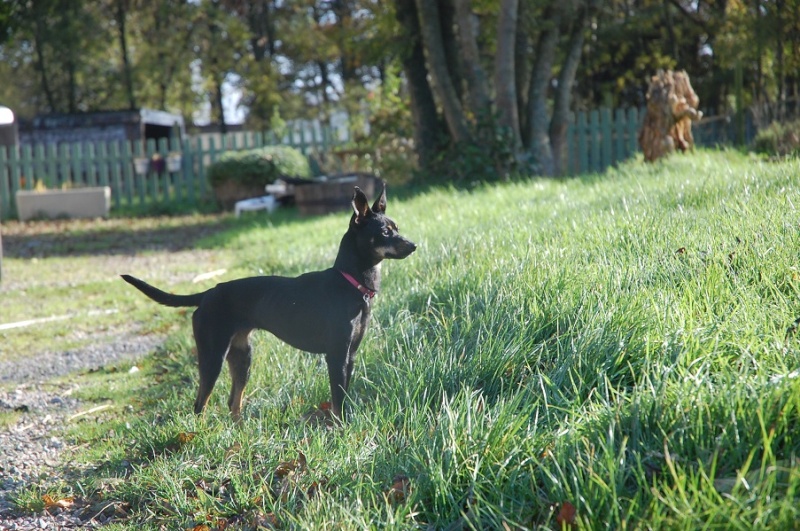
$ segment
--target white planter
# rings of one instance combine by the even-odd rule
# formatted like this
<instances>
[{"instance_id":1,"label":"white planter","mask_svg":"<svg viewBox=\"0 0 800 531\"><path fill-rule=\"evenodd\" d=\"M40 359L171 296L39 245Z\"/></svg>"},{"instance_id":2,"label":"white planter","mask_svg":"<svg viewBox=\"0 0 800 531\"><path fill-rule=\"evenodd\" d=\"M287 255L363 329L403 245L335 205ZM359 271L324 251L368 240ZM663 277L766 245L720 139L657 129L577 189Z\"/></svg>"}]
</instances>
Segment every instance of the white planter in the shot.
<instances>
[{"instance_id":1,"label":"white planter","mask_svg":"<svg viewBox=\"0 0 800 531\"><path fill-rule=\"evenodd\" d=\"M182 158L182 153L169 153L166 158L167 172L177 172L181 170Z\"/></svg>"},{"instance_id":2,"label":"white planter","mask_svg":"<svg viewBox=\"0 0 800 531\"><path fill-rule=\"evenodd\" d=\"M95 218L108 216L111 202L111 189L107 187L94 187L59 190L35 191L20 190L16 192L17 215L20 221L38 218Z\"/></svg>"},{"instance_id":3,"label":"white planter","mask_svg":"<svg viewBox=\"0 0 800 531\"><path fill-rule=\"evenodd\" d=\"M150 159L142 157L140 158L134 158L133 160L135 173L140 175L148 172L150 165Z\"/></svg>"}]
</instances>

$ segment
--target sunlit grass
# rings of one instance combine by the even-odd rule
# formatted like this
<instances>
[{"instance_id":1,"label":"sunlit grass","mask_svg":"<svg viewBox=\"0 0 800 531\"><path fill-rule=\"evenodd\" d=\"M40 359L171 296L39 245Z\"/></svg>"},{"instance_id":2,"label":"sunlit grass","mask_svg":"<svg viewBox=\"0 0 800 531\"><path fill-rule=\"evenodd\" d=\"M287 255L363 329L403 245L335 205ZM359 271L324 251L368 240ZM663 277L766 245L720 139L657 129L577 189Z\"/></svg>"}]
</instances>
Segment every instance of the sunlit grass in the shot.
<instances>
[{"instance_id":1,"label":"sunlit grass","mask_svg":"<svg viewBox=\"0 0 800 531\"><path fill-rule=\"evenodd\" d=\"M387 263L370 331L360 350L345 426L332 430L304 423L303 415L328 397L327 375L320 358L291 349L263 332L254 336L255 359L241 426L230 421L225 405L230 378L223 374L204 417L191 415L195 378L189 316L176 316L181 329L133 375L86 380L80 398L114 397L114 412L73 422L69 433L84 445L75 458L101 465L74 486L75 492L130 503L129 527L241 524L262 518L281 528L561 528L565 507L575 507L574 525L583 528L791 528L799 519L800 388L798 339L790 328L800 313L798 247L800 243L800 162L767 163L735 153L700 152L649 166L634 161L604 175L564 181L531 180L469 190L432 189L399 203L389 198L389 213L420 249L405 261ZM331 265L346 222L346 214L293 222L250 223L212 241L244 273L294 274ZM112 383L118 391L104 394L96 390Z\"/></svg>"}]
</instances>

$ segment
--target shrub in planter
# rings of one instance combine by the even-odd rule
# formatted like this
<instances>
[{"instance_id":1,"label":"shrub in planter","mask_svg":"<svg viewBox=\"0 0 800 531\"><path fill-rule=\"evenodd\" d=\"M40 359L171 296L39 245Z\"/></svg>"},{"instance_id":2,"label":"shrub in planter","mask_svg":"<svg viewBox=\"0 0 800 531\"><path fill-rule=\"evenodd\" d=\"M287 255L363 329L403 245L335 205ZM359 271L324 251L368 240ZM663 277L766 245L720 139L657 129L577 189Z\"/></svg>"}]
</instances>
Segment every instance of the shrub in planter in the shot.
<instances>
[{"instance_id":1,"label":"shrub in planter","mask_svg":"<svg viewBox=\"0 0 800 531\"><path fill-rule=\"evenodd\" d=\"M790 122L782 123L774 122L767 127L758 132L753 142L753 147L756 152L766 154L772 156L786 156L795 153L800 152L800 120L796 120Z\"/></svg>"},{"instance_id":2,"label":"shrub in planter","mask_svg":"<svg viewBox=\"0 0 800 531\"><path fill-rule=\"evenodd\" d=\"M207 176L217 199L224 208L230 210L237 201L265 195L265 186L282 177L306 178L312 176L308 159L297 149L287 146L268 146L261 148L226 152L207 168Z\"/></svg>"}]
</instances>

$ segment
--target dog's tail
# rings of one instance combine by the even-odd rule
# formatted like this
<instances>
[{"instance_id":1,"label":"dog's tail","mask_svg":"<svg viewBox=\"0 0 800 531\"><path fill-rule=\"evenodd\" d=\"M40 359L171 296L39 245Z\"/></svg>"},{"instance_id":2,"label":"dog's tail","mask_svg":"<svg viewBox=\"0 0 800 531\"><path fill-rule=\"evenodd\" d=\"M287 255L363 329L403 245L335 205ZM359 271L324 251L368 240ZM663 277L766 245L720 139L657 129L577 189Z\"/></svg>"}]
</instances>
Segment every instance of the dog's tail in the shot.
<instances>
[{"instance_id":1,"label":"dog's tail","mask_svg":"<svg viewBox=\"0 0 800 531\"><path fill-rule=\"evenodd\" d=\"M121 275L124 280L138 289L147 296L158 303L171 307L197 307L203 299L205 293L200 293L188 295L178 295L162 291L139 279L132 276L123 274Z\"/></svg>"}]
</instances>

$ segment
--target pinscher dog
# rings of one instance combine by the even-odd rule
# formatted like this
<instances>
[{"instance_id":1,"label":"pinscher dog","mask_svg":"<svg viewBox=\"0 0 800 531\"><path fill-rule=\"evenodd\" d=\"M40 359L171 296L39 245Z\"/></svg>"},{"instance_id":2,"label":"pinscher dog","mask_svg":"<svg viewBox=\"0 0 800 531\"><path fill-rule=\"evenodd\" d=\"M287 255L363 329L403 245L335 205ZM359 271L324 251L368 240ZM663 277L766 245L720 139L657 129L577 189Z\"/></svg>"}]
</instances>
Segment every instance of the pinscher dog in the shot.
<instances>
[{"instance_id":1,"label":"pinscher dog","mask_svg":"<svg viewBox=\"0 0 800 531\"><path fill-rule=\"evenodd\" d=\"M387 259L403 259L415 251L416 245L399 234L397 225L386 214L386 186L370 209L367 197L357 186L351 202L353 210L348 229L342 239L332 268L303 274L297 277L263 276L244 278L222 283L202 293L178 295L165 292L129 275L122 275L123 279L160 304L172 307L196 307L192 320L199 370L199 386L193 410L199 415L205 407L226 359L232 376L232 385L228 405L234 419L240 419L244 390L249 378L251 362L250 334L255 329L267 330L296 349L325 355L331 391L331 410L336 420L341 421L344 398L352 379L356 352L364 336L370 319L372 299L380 290L382 260Z\"/></svg>"}]
</instances>

